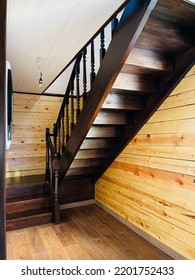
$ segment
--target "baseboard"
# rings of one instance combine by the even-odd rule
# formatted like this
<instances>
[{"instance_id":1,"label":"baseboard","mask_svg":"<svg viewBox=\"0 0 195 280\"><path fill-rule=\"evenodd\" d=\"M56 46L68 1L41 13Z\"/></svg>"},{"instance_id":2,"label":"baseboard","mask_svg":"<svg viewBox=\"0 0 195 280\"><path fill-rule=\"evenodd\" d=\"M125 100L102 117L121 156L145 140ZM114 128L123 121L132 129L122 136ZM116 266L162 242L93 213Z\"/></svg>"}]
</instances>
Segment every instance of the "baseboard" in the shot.
<instances>
[{"instance_id":1,"label":"baseboard","mask_svg":"<svg viewBox=\"0 0 195 280\"><path fill-rule=\"evenodd\" d=\"M92 200L88 200L77 202L72 203L64 204L60 206L60 210L62 210L70 208L75 208L77 207L90 205L95 204L95 199L90 199Z\"/></svg>"},{"instance_id":2,"label":"baseboard","mask_svg":"<svg viewBox=\"0 0 195 280\"><path fill-rule=\"evenodd\" d=\"M122 217L118 214L113 211L103 204L96 200L95 201L96 205L101 208L105 211L124 224L139 235L144 238L152 244L176 260L186 260L186 258L182 255L175 251L158 240L151 236L141 229L137 227L133 224Z\"/></svg>"}]
</instances>

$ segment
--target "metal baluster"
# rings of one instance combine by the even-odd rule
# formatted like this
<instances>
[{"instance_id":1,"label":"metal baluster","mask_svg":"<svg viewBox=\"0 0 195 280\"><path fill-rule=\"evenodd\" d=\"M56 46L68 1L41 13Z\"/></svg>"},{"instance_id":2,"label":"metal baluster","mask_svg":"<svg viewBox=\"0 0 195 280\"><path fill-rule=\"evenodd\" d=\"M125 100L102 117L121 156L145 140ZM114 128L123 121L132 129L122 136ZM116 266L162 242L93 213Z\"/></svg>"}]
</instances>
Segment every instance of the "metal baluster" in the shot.
<instances>
[{"instance_id":1,"label":"metal baluster","mask_svg":"<svg viewBox=\"0 0 195 280\"><path fill-rule=\"evenodd\" d=\"M96 75L95 72L95 61L94 46L94 41L92 41L91 44L91 68L90 83L91 88L92 86L92 85Z\"/></svg>"},{"instance_id":2,"label":"metal baluster","mask_svg":"<svg viewBox=\"0 0 195 280\"><path fill-rule=\"evenodd\" d=\"M85 48L82 53L83 61L83 104L87 97L87 80L86 65L86 61L87 49Z\"/></svg>"},{"instance_id":3,"label":"metal baluster","mask_svg":"<svg viewBox=\"0 0 195 280\"><path fill-rule=\"evenodd\" d=\"M76 96L77 100L76 98L77 102L76 116L76 120L77 122L80 112L80 86L79 82L80 68L80 61L78 62L77 60L76 69Z\"/></svg>"},{"instance_id":4,"label":"metal baluster","mask_svg":"<svg viewBox=\"0 0 195 280\"><path fill-rule=\"evenodd\" d=\"M103 59L106 53L105 44L105 34L104 29L100 34L100 64Z\"/></svg>"}]
</instances>

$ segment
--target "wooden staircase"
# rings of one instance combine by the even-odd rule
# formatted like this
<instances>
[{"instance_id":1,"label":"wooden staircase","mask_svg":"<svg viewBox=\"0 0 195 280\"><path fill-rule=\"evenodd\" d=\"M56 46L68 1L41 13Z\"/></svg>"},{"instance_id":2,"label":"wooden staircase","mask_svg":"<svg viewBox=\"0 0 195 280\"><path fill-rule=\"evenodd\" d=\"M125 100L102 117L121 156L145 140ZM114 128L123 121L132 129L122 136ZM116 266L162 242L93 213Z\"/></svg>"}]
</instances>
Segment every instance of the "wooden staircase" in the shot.
<instances>
[{"instance_id":1,"label":"wooden staircase","mask_svg":"<svg viewBox=\"0 0 195 280\"><path fill-rule=\"evenodd\" d=\"M74 180L80 178L89 178L95 183L125 147L174 89L195 63L195 27L193 19L195 15L195 7L183 1L177 1L182 3L176 5L176 1L169 0L149 1L141 1L131 0L126 7L107 50L104 47L104 34L101 44L100 54L104 53L103 59L100 63L100 68L96 75L94 71L94 58L92 54L91 76L92 80L90 91L86 94L86 78L85 74L86 68L86 50L83 57L84 73L84 91L83 96L88 95L84 99L84 104L80 113L80 107L74 108L73 99L74 84L77 84L77 102L79 98L79 71L81 56L75 66L58 119L55 125L54 147L55 155L60 154L56 176L62 187L63 181ZM60 130L64 128L64 114L68 118L67 125L69 121L69 103L71 103L72 118L71 127L71 132L64 145L64 132L60 141ZM55 188L55 204L59 204L58 199L64 187ZM74 111L79 111L76 122L74 122ZM64 146L62 154L60 145L61 141Z\"/></svg>"},{"instance_id":2,"label":"wooden staircase","mask_svg":"<svg viewBox=\"0 0 195 280\"><path fill-rule=\"evenodd\" d=\"M139 35L135 43L130 40L128 48L132 48L122 67L120 68L121 62L119 57L117 48L121 47L122 42L126 40L127 32L124 36L119 37L116 42L111 41L111 48L115 55L111 54L115 59L115 63L103 61L100 72L106 74L96 77L94 83L97 88L92 87L89 97L88 103L82 112L77 124L72 133L72 137L67 145L67 149L62 157L61 161L62 169L66 171L61 173L61 181L65 174L67 180L68 177L91 177L95 183L118 155L168 96L194 64L195 60L195 37L193 34L194 26L188 26L192 24L191 19L195 13L195 8L184 2L177 7L175 5L175 1L158 1L153 11L146 9L140 4L139 11L143 10L140 27L140 19L130 22L136 28ZM111 71L116 66L116 73L120 67L115 81L113 81L108 93L107 84L104 88L104 80L108 79L106 71ZM90 116L89 112L91 103L95 103L94 110ZM102 96L98 98L99 91L103 91ZM146 15L150 18L143 23ZM111 79L116 75L113 71ZM73 161L69 168L69 162ZM117 58L119 66L116 64ZM101 82L101 87L97 84ZM83 142L80 147L79 142ZM146 4L150 5L150 1Z\"/></svg>"}]
</instances>

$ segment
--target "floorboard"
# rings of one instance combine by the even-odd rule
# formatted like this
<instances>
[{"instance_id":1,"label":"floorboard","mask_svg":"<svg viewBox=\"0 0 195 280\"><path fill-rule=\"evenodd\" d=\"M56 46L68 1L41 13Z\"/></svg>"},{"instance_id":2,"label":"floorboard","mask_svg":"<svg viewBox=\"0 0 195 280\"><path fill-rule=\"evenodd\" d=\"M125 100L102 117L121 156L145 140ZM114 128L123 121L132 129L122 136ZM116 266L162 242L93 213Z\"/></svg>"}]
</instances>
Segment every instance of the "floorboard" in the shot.
<instances>
[{"instance_id":1,"label":"floorboard","mask_svg":"<svg viewBox=\"0 0 195 280\"><path fill-rule=\"evenodd\" d=\"M145 260L171 260L172 258L144 239L106 212L95 205L90 205L76 208L63 210L62 217L62 223L59 225L49 224L7 232L7 259L16 260L38 260L56 260L60 259L67 260L102 260L106 259L123 260Z\"/></svg>"}]
</instances>

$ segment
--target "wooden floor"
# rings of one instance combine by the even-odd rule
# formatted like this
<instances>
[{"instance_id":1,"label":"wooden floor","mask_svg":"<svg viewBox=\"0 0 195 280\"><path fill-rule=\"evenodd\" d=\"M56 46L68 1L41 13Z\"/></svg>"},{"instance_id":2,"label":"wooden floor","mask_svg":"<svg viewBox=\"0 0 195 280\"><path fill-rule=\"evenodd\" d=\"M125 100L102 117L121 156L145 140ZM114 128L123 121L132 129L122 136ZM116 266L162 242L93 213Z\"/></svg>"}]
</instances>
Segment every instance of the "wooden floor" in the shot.
<instances>
[{"instance_id":1,"label":"wooden floor","mask_svg":"<svg viewBox=\"0 0 195 280\"><path fill-rule=\"evenodd\" d=\"M45 260L55 260L59 259L66 260L105 260L103 259L112 260L110 259L119 260L133 260L142 259L170 260L171 258L142 238L104 211L95 205L91 205L72 209L63 210L62 216L63 222L59 225L49 224L13 231L7 231L7 259L16 260Z\"/></svg>"}]
</instances>

